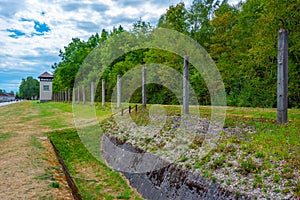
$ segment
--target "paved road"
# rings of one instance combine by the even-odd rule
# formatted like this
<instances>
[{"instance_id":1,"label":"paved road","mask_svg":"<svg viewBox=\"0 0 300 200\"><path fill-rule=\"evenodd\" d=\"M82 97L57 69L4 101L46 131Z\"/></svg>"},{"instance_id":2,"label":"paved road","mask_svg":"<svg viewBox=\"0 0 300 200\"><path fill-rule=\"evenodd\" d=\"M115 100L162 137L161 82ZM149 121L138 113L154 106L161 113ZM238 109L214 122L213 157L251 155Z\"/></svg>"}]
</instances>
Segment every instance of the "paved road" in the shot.
<instances>
[{"instance_id":1,"label":"paved road","mask_svg":"<svg viewBox=\"0 0 300 200\"><path fill-rule=\"evenodd\" d=\"M15 103L22 102L20 101L12 101L10 102L0 102L0 107L3 106Z\"/></svg>"}]
</instances>

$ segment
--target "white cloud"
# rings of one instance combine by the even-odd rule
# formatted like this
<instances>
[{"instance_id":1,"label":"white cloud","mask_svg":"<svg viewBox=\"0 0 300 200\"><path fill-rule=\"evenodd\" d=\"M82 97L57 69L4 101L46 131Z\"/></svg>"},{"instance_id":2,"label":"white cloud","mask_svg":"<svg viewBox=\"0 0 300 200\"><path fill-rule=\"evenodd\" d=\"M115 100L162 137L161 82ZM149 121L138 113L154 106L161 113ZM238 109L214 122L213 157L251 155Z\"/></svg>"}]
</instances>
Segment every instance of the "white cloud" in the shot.
<instances>
[{"instance_id":1,"label":"white cloud","mask_svg":"<svg viewBox=\"0 0 300 200\"><path fill-rule=\"evenodd\" d=\"M132 28L132 24L141 18L146 21L152 22L152 25L156 25L158 18L165 12L169 5L179 3L180 0L166 1L152 0L148 1L130 0L110 0L104 1L100 0L96 1L92 0L77 1L61 0L47 0L43 1L35 0L28 0L22 1L10 0L12 1L0 2L0 46L0 73L6 72L6 77L10 76L13 81L22 76L25 78L30 75L36 76L45 71L51 71L51 65L59 60L58 54L60 49L68 45L72 38L78 37L82 39L87 40L90 35L99 32L103 29L110 30L114 27L121 25L127 30ZM34 27L36 21L41 25L45 23L50 29L49 33L44 31L43 35L33 35L40 34ZM13 35L18 32L26 34L13 39L8 35ZM0 79L0 88L6 89L6 83ZM13 75L16 73L7 73L11 71L19 71L18 76ZM192 0L187 0L186 5L190 4ZM18 87L13 88L16 91ZM6 31L11 29L11 32Z\"/></svg>"}]
</instances>

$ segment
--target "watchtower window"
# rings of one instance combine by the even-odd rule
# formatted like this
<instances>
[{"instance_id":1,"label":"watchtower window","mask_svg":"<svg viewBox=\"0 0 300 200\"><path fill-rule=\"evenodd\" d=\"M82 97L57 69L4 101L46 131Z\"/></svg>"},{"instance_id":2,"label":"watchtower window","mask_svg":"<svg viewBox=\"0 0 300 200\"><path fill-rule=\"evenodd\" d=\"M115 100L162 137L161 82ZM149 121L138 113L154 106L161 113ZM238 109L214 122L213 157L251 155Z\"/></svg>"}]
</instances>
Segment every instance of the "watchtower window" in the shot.
<instances>
[{"instance_id":1,"label":"watchtower window","mask_svg":"<svg viewBox=\"0 0 300 200\"><path fill-rule=\"evenodd\" d=\"M49 85L44 85L43 88L44 91L49 91Z\"/></svg>"}]
</instances>

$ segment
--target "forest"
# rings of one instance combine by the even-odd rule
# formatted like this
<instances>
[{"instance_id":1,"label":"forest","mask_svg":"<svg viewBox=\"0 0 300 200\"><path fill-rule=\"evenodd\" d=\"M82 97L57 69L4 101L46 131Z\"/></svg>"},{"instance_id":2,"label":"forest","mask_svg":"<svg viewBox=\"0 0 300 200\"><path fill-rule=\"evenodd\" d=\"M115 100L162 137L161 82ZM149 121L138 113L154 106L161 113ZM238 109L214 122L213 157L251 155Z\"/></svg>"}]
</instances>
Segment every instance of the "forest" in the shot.
<instances>
[{"instance_id":1,"label":"forest","mask_svg":"<svg viewBox=\"0 0 300 200\"><path fill-rule=\"evenodd\" d=\"M300 104L300 0L248 0L233 6L225 0L194 0L189 7L182 3L171 5L159 19L157 24L153 25L140 19L132 26L131 30L125 30L121 25L110 31L104 29L98 33L91 35L87 41L72 37L72 42L59 51L60 62L52 64L54 77L53 86L54 92L70 89L74 87L76 76L81 67L92 52L106 42L112 40L116 40L116 35L125 33L132 38L139 37L146 37L152 32L160 28L165 28L177 31L197 41L210 55L219 70L225 86L227 105L231 106L254 107L276 107L277 79L278 30L283 29L289 30L288 65L289 69L288 98L289 108L299 108ZM145 48L129 52L119 57L111 63L106 64L106 69L100 78L106 80L106 99L110 101L112 91L116 84L117 75L123 75L129 70L141 64L159 63L169 66L182 73L183 69L183 58L173 53L157 49ZM148 84L147 89L147 103L164 104L178 104L177 98L169 89L157 84ZM204 105L210 105L210 94L201 74L191 65L190 74L190 83L196 94L199 104ZM131 98L131 102L141 102L140 87ZM101 100L101 80L97 86L96 100ZM110 52L102 50L101 57L111 57ZM93 78L93 73L87 75ZM118 41L114 41L116 45Z\"/></svg>"}]
</instances>

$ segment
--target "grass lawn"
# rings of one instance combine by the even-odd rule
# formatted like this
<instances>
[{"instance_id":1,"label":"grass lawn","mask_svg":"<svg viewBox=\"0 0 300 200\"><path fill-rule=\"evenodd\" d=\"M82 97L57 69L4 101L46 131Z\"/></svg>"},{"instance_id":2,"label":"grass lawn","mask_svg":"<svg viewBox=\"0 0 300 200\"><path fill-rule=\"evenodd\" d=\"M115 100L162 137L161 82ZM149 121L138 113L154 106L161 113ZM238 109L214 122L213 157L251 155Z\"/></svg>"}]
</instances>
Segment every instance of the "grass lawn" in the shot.
<instances>
[{"instance_id":1,"label":"grass lawn","mask_svg":"<svg viewBox=\"0 0 300 200\"><path fill-rule=\"evenodd\" d=\"M187 157L178 163L184 167L199 171L205 176L215 181L214 171L222 168L226 169L237 164L237 171L242 178L252 176L251 188L258 188L263 191L271 190L278 193L287 193L292 192L295 196L300 196L300 186L299 175L300 164L299 160L300 150L300 109L289 109L289 123L281 126L276 124L276 109L250 108L242 108L228 107L224 127L230 128L237 127L241 128L248 127L255 127L255 133L246 133L242 137L221 135L217 148L206 157L195 162L189 163L191 158ZM1 109L1 114L6 117L1 126L0 143L5 144L25 131L44 130L57 146L79 188L80 194L86 199L140 199L139 195L131 189L123 177L106 166L100 158L99 140L101 136L95 127L90 126L89 136L80 135L74 127L72 104L52 102L47 103L29 102L16 103ZM95 116L99 123L113 114L108 104L104 109L96 103ZM146 125L149 121L148 111L137 115L132 113L131 118L139 125ZM163 106L168 115L179 115L181 111L179 106ZM284 187L279 189L266 187L264 181L269 178L277 184L282 182ZM211 111L210 106L200 106L200 116L209 118ZM38 147L40 142L33 133L31 144ZM223 184L230 184L230 180L224 178ZM239 157L235 159L237 163L231 161L239 152ZM90 140L87 147L86 142L82 143L86 138ZM10 126L5 126L5 122L11 122ZM90 105L81 105L87 109ZM83 111L82 118L92 116L85 116Z\"/></svg>"},{"instance_id":2,"label":"grass lawn","mask_svg":"<svg viewBox=\"0 0 300 200\"><path fill-rule=\"evenodd\" d=\"M130 188L124 178L118 173L114 171L103 163L90 154L83 144L78 135L75 129L68 129L49 133L49 136L55 144L60 151L60 153L65 162L79 189L80 193L84 199L141 199L137 193Z\"/></svg>"}]
</instances>

